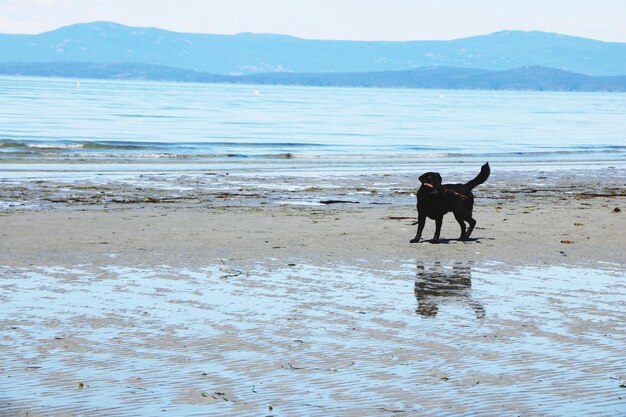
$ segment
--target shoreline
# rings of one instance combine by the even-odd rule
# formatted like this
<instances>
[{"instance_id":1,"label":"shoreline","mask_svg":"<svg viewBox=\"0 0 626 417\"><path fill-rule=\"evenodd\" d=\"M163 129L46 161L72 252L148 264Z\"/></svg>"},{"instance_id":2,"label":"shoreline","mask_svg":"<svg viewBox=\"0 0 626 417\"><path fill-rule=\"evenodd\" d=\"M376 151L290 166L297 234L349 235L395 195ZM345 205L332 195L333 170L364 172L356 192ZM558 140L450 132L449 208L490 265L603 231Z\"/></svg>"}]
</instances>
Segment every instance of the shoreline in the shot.
<instances>
[{"instance_id":1,"label":"shoreline","mask_svg":"<svg viewBox=\"0 0 626 417\"><path fill-rule=\"evenodd\" d=\"M472 75L477 70L451 66L450 68L462 73L459 85L459 73L451 77L445 73L436 74L433 81L433 67L425 66L412 69L419 76L425 77L426 81L416 82L413 76L402 78L408 70L375 70L364 73L357 71L336 74L332 71L311 73L290 73L287 79L280 73L268 73L233 75L202 72L171 66L156 69L150 64L134 64L128 67L123 64L81 63L71 62L69 68L54 68L51 75L49 63L14 62L0 64L0 78L35 80L42 79L61 80L69 84L80 81L100 82L107 81L155 84L177 84L258 87L271 87L357 89L447 91L475 91L586 94L600 93L607 94L622 94L626 92L623 80L615 81L624 75L590 75L574 71L566 71L569 77L585 77L585 82L557 83L552 77L544 78L543 70L558 72L561 77L564 70L546 67L540 71L522 66L503 70L485 70L478 78ZM511 73L522 73L522 78L515 78ZM536 78L541 82L532 83L528 80ZM526 73L530 70L535 72L531 77ZM379 79L372 79L373 74L378 75Z\"/></svg>"},{"instance_id":2,"label":"shoreline","mask_svg":"<svg viewBox=\"0 0 626 417\"><path fill-rule=\"evenodd\" d=\"M6 134L0 141L0 296L5 313L0 328L0 414L39 416L92 415L122 416L135 415L373 416L384 415L623 415L626 375L623 364L626 316L624 211L626 207L626 149L619 132L626 132L624 99L608 94L382 91L350 89L275 88L193 87L170 84L148 89L129 82L121 89L108 82L80 85L18 79L0 87L9 102L0 112ZM493 170L487 182L474 189L476 228L469 242L457 241L460 231L452 213L444 218L441 244L409 243L415 234L417 178L426 171L439 171L445 184L467 183L487 160ZM433 237L434 221L428 220L423 238Z\"/></svg>"}]
</instances>

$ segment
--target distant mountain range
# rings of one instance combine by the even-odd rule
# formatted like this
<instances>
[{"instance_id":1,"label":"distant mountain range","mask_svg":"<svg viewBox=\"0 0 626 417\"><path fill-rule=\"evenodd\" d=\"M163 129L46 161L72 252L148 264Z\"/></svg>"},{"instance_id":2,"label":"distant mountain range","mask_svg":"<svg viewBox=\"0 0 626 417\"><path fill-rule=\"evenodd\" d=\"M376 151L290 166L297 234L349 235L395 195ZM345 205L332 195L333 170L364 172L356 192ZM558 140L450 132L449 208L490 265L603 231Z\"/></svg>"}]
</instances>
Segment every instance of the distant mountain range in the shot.
<instances>
[{"instance_id":1,"label":"distant mountain range","mask_svg":"<svg viewBox=\"0 0 626 417\"><path fill-rule=\"evenodd\" d=\"M242 75L222 75L148 64L101 64L69 62L65 63L0 63L0 74L10 75L61 77L80 79L88 78L220 83L248 84L353 87L462 89L564 91L599 91L626 92L626 76L613 76L595 77L542 67L530 66L504 71L495 71L447 67L428 67L404 71L359 72L341 73L269 73Z\"/></svg>"},{"instance_id":2,"label":"distant mountain range","mask_svg":"<svg viewBox=\"0 0 626 417\"><path fill-rule=\"evenodd\" d=\"M626 43L612 43L543 32L504 31L487 35L447 41L425 41L391 42L308 40L288 36L261 34L216 35L173 32L155 28L136 28L109 22L95 22L68 26L38 35L0 34L0 73L46 76L66 76L86 78L119 78L211 82L232 82L316 85L343 85L393 87L578 90L624 91L626 71Z\"/></svg>"}]
</instances>

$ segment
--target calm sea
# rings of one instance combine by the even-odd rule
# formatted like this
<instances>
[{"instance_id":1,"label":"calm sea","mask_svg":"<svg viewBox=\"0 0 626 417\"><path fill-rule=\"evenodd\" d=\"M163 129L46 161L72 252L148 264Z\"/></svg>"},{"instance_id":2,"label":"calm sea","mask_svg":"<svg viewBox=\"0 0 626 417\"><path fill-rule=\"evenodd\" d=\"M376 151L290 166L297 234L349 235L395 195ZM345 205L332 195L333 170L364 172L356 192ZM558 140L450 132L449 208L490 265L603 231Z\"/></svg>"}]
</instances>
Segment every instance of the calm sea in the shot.
<instances>
[{"instance_id":1,"label":"calm sea","mask_svg":"<svg viewBox=\"0 0 626 417\"><path fill-rule=\"evenodd\" d=\"M5 177L33 174L108 172L190 172L197 171L319 173L364 173L382 171L409 171L455 166L475 171L478 164L488 161L502 169L517 169L533 166L549 168L626 166L626 95L615 93L579 93L460 91L224 85L127 81L0 77L0 174Z\"/></svg>"}]
</instances>

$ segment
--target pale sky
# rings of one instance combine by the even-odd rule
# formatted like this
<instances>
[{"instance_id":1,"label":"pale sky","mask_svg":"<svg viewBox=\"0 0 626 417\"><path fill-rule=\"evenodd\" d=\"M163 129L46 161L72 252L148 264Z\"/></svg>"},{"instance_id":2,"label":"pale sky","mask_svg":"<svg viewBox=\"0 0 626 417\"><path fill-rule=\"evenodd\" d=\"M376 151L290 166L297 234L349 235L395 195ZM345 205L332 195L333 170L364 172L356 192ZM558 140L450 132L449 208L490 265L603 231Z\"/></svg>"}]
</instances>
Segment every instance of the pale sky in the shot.
<instances>
[{"instance_id":1,"label":"pale sky","mask_svg":"<svg viewBox=\"0 0 626 417\"><path fill-rule=\"evenodd\" d=\"M70 24L100 20L111 21L131 26L156 27L175 31L222 34L246 32L286 34L309 39L390 40L446 40L489 33L501 30L539 30L614 42L626 42L626 0L299 0L0 0L0 33L21 33L36 34Z\"/></svg>"}]
</instances>

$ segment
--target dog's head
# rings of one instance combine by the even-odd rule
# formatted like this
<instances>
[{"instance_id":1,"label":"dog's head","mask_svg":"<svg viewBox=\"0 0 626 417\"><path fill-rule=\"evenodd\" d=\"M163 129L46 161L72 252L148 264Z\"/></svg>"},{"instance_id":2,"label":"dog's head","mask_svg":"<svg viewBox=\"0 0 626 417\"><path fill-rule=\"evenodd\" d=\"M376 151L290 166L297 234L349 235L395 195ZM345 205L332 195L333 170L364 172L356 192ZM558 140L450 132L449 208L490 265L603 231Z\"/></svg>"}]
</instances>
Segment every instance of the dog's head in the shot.
<instances>
[{"instance_id":1,"label":"dog's head","mask_svg":"<svg viewBox=\"0 0 626 417\"><path fill-rule=\"evenodd\" d=\"M422 187L429 188L435 188L441 185L442 181L442 178L439 173L433 172L427 172L420 176L419 179L422 185Z\"/></svg>"}]
</instances>

